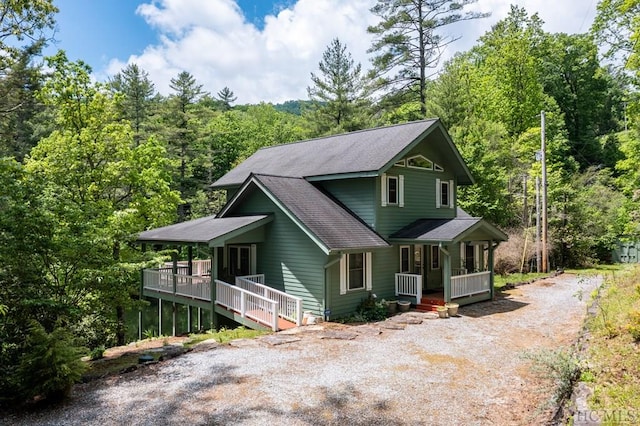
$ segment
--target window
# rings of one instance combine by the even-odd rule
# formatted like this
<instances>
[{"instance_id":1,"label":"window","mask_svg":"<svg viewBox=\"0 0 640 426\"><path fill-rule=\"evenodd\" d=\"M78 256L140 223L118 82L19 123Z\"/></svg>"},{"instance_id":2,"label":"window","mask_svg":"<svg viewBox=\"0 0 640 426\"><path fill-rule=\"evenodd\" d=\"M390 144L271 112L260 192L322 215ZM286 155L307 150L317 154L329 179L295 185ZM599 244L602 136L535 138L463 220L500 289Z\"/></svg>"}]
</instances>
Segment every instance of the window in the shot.
<instances>
[{"instance_id":1,"label":"window","mask_svg":"<svg viewBox=\"0 0 640 426\"><path fill-rule=\"evenodd\" d=\"M394 176L388 176L384 173L381 178L381 205L384 207L388 205L392 205L400 207L404 207L404 175Z\"/></svg>"},{"instance_id":2,"label":"window","mask_svg":"<svg viewBox=\"0 0 640 426\"><path fill-rule=\"evenodd\" d=\"M348 255L348 282L347 284L348 290L364 289L365 285L364 253L353 253Z\"/></svg>"},{"instance_id":3,"label":"window","mask_svg":"<svg viewBox=\"0 0 640 426\"><path fill-rule=\"evenodd\" d=\"M445 181L441 181L440 191L441 195L440 196L441 202L441 206L446 207L450 206L449 205L449 182Z\"/></svg>"},{"instance_id":4,"label":"window","mask_svg":"<svg viewBox=\"0 0 640 426\"><path fill-rule=\"evenodd\" d=\"M433 162L425 157L421 155L417 155L407 159L407 166L413 168L417 168L429 170L433 170Z\"/></svg>"},{"instance_id":5,"label":"window","mask_svg":"<svg viewBox=\"0 0 640 426\"><path fill-rule=\"evenodd\" d=\"M401 167L405 167L406 163L406 162L404 159L399 161L395 163L394 162L394 166Z\"/></svg>"},{"instance_id":6,"label":"window","mask_svg":"<svg viewBox=\"0 0 640 426\"><path fill-rule=\"evenodd\" d=\"M439 165L437 164L434 164L434 170L437 171L441 172L445 170Z\"/></svg>"},{"instance_id":7,"label":"window","mask_svg":"<svg viewBox=\"0 0 640 426\"><path fill-rule=\"evenodd\" d=\"M393 205L398 204L398 178L395 176L388 176L387 185L387 203Z\"/></svg>"},{"instance_id":8,"label":"window","mask_svg":"<svg viewBox=\"0 0 640 426\"><path fill-rule=\"evenodd\" d=\"M345 294L349 291L364 290L372 290L372 275L371 270L372 264L370 252L364 253L359 253L355 253L343 254L340 260L340 294Z\"/></svg>"},{"instance_id":9,"label":"window","mask_svg":"<svg viewBox=\"0 0 640 426\"><path fill-rule=\"evenodd\" d=\"M439 250L439 246L432 245L431 248L431 269L433 270L440 269L440 261Z\"/></svg>"},{"instance_id":10,"label":"window","mask_svg":"<svg viewBox=\"0 0 640 426\"><path fill-rule=\"evenodd\" d=\"M436 179L436 189L435 187L436 195L436 208L453 208L455 204L454 181L452 180L447 181L439 179Z\"/></svg>"},{"instance_id":11,"label":"window","mask_svg":"<svg viewBox=\"0 0 640 426\"><path fill-rule=\"evenodd\" d=\"M229 273L234 276L240 276L252 274L252 252L252 246L240 246L232 245L228 247L228 259Z\"/></svg>"},{"instance_id":12,"label":"window","mask_svg":"<svg viewBox=\"0 0 640 426\"><path fill-rule=\"evenodd\" d=\"M409 273L410 271L410 246L400 246L400 273Z\"/></svg>"},{"instance_id":13,"label":"window","mask_svg":"<svg viewBox=\"0 0 640 426\"><path fill-rule=\"evenodd\" d=\"M414 248L414 273L417 274L422 274L422 246L420 245L415 245Z\"/></svg>"}]
</instances>

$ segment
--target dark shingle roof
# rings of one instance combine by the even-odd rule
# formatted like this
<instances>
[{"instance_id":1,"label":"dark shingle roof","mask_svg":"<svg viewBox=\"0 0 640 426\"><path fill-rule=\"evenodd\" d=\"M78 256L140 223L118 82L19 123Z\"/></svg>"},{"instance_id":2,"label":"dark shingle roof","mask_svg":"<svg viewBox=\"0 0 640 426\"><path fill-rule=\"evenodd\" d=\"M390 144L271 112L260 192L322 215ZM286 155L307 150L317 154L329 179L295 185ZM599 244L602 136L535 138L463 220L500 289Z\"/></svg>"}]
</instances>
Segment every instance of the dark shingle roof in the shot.
<instances>
[{"instance_id":1,"label":"dark shingle roof","mask_svg":"<svg viewBox=\"0 0 640 426\"><path fill-rule=\"evenodd\" d=\"M196 243L207 243L214 239L246 226L248 226L268 218L267 214L252 216L221 218L210 216L176 224L154 229L140 233L138 237L138 242L164 243L169 242Z\"/></svg>"},{"instance_id":2,"label":"dark shingle roof","mask_svg":"<svg viewBox=\"0 0 640 426\"><path fill-rule=\"evenodd\" d=\"M392 240L405 240L428 241L436 242L443 241L453 241L460 237L465 233L478 225L483 228L487 235L491 235L498 241L506 240L507 236L499 230L486 222L481 218L471 216L463 210L458 208L457 211L457 217L452 219L419 219L396 232L389 237Z\"/></svg>"},{"instance_id":3,"label":"dark shingle roof","mask_svg":"<svg viewBox=\"0 0 640 426\"><path fill-rule=\"evenodd\" d=\"M213 184L214 187L226 187L241 185L252 173L293 177L310 177L365 172L376 172L381 169L397 155L439 121L432 119L348 133L299 142L262 148Z\"/></svg>"},{"instance_id":4,"label":"dark shingle roof","mask_svg":"<svg viewBox=\"0 0 640 426\"><path fill-rule=\"evenodd\" d=\"M390 246L386 241L342 206L304 179L263 175L254 175L253 179L261 185L311 233L316 237L330 250L341 250L373 248Z\"/></svg>"}]
</instances>

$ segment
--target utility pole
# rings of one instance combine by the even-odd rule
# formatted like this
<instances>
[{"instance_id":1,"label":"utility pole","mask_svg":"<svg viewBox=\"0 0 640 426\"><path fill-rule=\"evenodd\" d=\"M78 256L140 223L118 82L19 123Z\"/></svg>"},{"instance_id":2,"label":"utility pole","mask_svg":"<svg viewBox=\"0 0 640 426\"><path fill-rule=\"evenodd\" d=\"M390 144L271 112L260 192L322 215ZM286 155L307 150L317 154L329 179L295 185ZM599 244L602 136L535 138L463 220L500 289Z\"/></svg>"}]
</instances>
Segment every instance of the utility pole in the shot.
<instances>
[{"instance_id":1,"label":"utility pole","mask_svg":"<svg viewBox=\"0 0 640 426\"><path fill-rule=\"evenodd\" d=\"M535 206L536 214L536 272L540 273L541 272L540 235L541 230L540 215L540 179L537 175L535 181L536 203L536 208Z\"/></svg>"},{"instance_id":2,"label":"utility pole","mask_svg":"<svg viewBox=\"0 0 640 426\"><path fill-rule=\"evenodd\" d=\"M548 257L547 244L548 232L547 201L547 181L546 158L546 149L545 126L545 112L541 110L541 151L542 173L542 252L542 272L545 273L549 271L548 264Z\"/></svg>"}]
</instances>

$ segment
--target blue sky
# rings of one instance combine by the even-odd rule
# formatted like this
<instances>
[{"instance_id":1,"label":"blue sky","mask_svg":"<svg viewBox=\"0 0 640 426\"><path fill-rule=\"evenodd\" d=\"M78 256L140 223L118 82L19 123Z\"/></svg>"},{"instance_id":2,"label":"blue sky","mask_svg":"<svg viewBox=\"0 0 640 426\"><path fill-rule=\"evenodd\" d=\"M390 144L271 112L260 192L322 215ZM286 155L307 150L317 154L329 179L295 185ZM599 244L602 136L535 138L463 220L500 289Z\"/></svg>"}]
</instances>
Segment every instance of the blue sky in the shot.
<instances>
[{"instance_id":1,"label":"blue sky","mask_svg":"<svg viewBox=\"0 0 640 426\"><path fill-rule=\"evenodd\" d=\"M365 29L377 20L369 11L376 0L82 0L53 0L60 10L57 16L56 43L47 50L48 55L62 48L71 60L83 60L93 68L95 79L103 80L133 61L148 72L158 92L169 94L169 80L185 69L213 95L226 86L235 92L239 103L280 102L291 99L305 99L311 72L315 72L326 46L336 37L346 44L354 59L367 69L369 65L367 50L372 41ZM450 57L458 50L466 50L475 44L477 38L506 16L512 3L525 7L529 13L538 12L548 32L587 32L594 17L597 0L479 0L472 8L493 13L491 18L465 22L447 29L449 36L461 38L448 48L445 57Z\"/></svg>"}]
</instances>

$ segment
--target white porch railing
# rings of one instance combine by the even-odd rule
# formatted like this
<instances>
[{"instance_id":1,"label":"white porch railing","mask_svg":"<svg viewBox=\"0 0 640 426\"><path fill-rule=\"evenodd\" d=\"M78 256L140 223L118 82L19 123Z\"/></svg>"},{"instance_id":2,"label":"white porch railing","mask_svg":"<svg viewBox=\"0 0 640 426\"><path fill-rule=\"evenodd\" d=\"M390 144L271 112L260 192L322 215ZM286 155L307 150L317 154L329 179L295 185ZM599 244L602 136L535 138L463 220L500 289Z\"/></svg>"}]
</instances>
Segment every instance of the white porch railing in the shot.
<instances>
[{"instance_id":1,"label":"white porch railing","mask_svg":"<svg viewBox=\"0 0 640 426\"><path fill-rule=\"evenodd\" d=\"M197 299L209 301L211 300L211 293L210 278L208 277L183 275L176 275L176 294Z\"/></svg>"},{"instance_id":2,"label":"white porch railing","mask_svg":"<svg viewBox=\"0 0 640 426\"><path fill-rule=\"evenodd\" d=\"M421 302L422 292L422 275L400 273L395 273L395 292L396 296L402 295L407 296L415 297L417 305Z\"/></svg>"},{"instance_id":3,"label":"white porch railing","mask_svg":"<svg viewBox=\"0 0 640 426\"><path fill-rule=\"evenodd\" d=\"M211 301L211 296L210 277L190 276L179 273L175 275L176 283L175 294L178 295L207 301ZM154 269L145 269L143 272L143 288L166 293L174 294L174 274L170 271L163 269L158 270Z\"/></svg>"},{"instance_id":4,"label":"white porch railing","mask_svg":"<svg viewBox=\"0 0 640 426\"><path fill-rule=\"evenodd\" d=\"M143 284L144 288L158 291L160 292L173 293L173 275L170 271L150 269L143 269Z\"/></svg>"},{"instance_id":5,"label":"white porch railing","mask_svg":"<svg viewBox=\"0 0 640 426\"><path fill-rule=\"evenodd\" d=\"M242 317L249 318L262 323L272 328L273 332L278 330L278 302L250 292L246 290L219 280L215 280L216 286L216 303L229 309L239 312Z\"/></svg>"},{"instance_id":6,"label":"white porch railing","mask_svg":"<svg viewBox=\"0 0 640 426\"><path fill-rule=\"evenodd\" d=\"M210 275L211 267L211 259L205 259L201 260L192 260L192 275L201 276ZM177 261L178 270L178 274L184 275L188 275L188 261ZM162 267L163 270L166 269L172 270L173 266L173 262L165 262Z\"/></svg>"},{"instance_id":7,"label":"white porch railing","mask_svg":"<svg viewBox=\"0 0 640 426\"><path fill-rule=\"evenodd\" d=\"M278 312L279 316L292 322L298 326L302 325L303 312L302 311L302 299L288 294L265 285L265 279L264 274L236 277L235 282L237 286L253 293L258 294L268 299L278 302Z\"/></svg>"},{"instance_id":8,"label":"white porch railing","mask_svg":"<svg viewBox=\"0 0 640 426\"><path fill-rule=\"evenodd\" d=\"M490 283L490 271L484 271L470 274L451 277L451 299L488 292L491 290Z\"/></svg>"}]
</instances>

